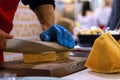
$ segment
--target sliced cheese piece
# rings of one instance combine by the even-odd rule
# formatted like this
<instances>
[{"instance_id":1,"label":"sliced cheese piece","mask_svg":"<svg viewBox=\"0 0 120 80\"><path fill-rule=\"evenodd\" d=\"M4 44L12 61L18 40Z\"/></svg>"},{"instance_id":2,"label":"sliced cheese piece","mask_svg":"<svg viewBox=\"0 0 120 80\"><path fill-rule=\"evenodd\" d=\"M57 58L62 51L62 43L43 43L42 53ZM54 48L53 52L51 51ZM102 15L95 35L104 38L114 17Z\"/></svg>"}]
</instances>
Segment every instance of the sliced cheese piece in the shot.
<instances>
[{"instance_id":1,"label":"sliced cheese piece","mask_svg":"<svg viewBox=\"0 0 120 80\"><path fill-rule=\"evenodd\" d=\"M69 52L58 52L60 53L56 53L56 60L60 60L69 59Z\"/></svg>"},{"instance_id":2,"label":"sliced cheese piece","mask_svg":"<svg viewBox=\"0 0 120 80\"><path fill-rule=\"evenodd\" d=\"M112 37L110 33L105 33L107 34L103 34L98 38L96 39L91 51L86 62L85 66L96 72L107 73L109 73L120 72L120 46L118 42Z\"/></svg>"},{"instance_id":3,"label":"sliced cheese piece","mask_svg":"<svg viewBox=\"0 0 120 80\"><path fill-rule=\"evenodd\" d=\"M31 63L44 62L55 61L56 59L56 52L48 52L44 54L25 54L27 53L23 54L24 62L25 63Z\"/></svg>"},{"instance_id":4,"label":"sliced cheese piece","mask_svg":"<svg viewBox=\"0 0 120 80\"><path fill-rule=\"evenodd\" d=\"M63 52L57 53L53 51L49 52L48 52L40 54L23 54L24 62L25 63L31 63L44 62L49 62L58 60L67 59L69 58L69 52Z\"/></svg>"}]
</instances>

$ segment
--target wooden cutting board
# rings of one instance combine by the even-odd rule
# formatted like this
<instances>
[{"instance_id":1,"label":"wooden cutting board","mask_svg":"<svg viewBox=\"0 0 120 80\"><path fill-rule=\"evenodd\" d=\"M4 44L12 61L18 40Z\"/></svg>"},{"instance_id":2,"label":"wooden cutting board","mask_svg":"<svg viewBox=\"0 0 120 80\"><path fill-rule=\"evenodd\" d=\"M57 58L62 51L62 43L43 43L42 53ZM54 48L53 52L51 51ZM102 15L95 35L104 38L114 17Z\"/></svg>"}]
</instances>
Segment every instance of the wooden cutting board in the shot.
<instances>
[{"instance_id":1,"label":"wooden cutting board","mask_svg":"<svg viewBox=\"0 0 120 80\"><path fill-rule=\"evenodd\" d=\"M70 57L70 59L68 60L64 60L52 62L46 63L42 63L28 64L24 64L22 60L12 61L0 64L1 66L5 68L5 71L12 74L16 74L16 76L45 76L58 77L62 77L73 73L81 70L86 68L84 65L86 61L87 58L83 57Z\"/></svg>"}]
</instances>

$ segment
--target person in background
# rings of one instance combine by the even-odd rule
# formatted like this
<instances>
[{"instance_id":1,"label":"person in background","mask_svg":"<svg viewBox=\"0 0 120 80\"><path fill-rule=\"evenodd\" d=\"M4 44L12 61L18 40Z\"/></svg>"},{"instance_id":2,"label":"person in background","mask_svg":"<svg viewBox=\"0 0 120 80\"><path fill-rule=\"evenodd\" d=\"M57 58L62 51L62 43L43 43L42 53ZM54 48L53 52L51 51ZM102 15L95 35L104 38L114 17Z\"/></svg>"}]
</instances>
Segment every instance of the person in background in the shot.
<instances>
[{"instance_id":1,"label":"person in background","mask_svg":"<svg viewBox=\"0 0 120 80\"><path fill-rule=\"evenodd\" d=\"M116 28L117 24L120 24L120 0L113 0L113 6L112 6L112 11L110 16L109 21L107 26L110 27L110 30L114 30ZM120 25L118 25L119 27ZM119 28L120 28L120 27Z\"/></svg>"},{"instance_id":2,"label":"person in background","mask_svg":"<svg viewBox=\"0 0 120 80\"><path fill-rule=\"evenodd\" d=\"M114 0L103 0L103 1L102 5L95 10L94 15L96 23L96 26L98 26L102 29L104 30L106 27L108 23L109 18L111 13L112 7L112 1Z\"/></svg>"},{"instance_id":3,"label":"person in background","mask_svg":"<svg viewBox=\"0 0 120 80\"><path fill-rule=\"evenodd\" d=\"M58 44L69 48L73 48L75 45L74 39L72 37L71 33L66 29L62 26L55 24L54 23L54 12L55 4L54 0L22 0L22 1L25 5L29 5L31 10L33 10L38 18L41 24L42 28L45 31L40 34L40 36L41 40L46 41L54 41L58 42ZM6 40L8 39L12 39L14 37L11 35L9 35L10 31L11 31L13 26L13 21L12 23L14 16L15 12L17 8L19 1L20 0L10 0L4 1L6 0L0 0L0 62L4 62L3 56L3 52L6 44Z\"/></svg>"},{"instance_id":4,"label":"person in background","mask_svg":"<svg viewBox=\"0 0 120 80\"><path fill-rule=\"evenodd\" d=\"M82 16L87 16L88 14L88 16L92 14L92 12L91 3L88 1L84 1L82 7Z\"/></svg>"},{"instance_id":5,"label":"person in background","mask_svg":"<svg viewBox=\"0 0 120 80\"><path fill-rule=\"evenodd\" d=\"M88 1L84 1L82 5L81 12L81 13L82 14L78 15L77 22L81 24L80 28L83 29L90 29L91 26L95 26L94 25L93 12L91 7L91 3Z\"/></svg>"}]
</instances>

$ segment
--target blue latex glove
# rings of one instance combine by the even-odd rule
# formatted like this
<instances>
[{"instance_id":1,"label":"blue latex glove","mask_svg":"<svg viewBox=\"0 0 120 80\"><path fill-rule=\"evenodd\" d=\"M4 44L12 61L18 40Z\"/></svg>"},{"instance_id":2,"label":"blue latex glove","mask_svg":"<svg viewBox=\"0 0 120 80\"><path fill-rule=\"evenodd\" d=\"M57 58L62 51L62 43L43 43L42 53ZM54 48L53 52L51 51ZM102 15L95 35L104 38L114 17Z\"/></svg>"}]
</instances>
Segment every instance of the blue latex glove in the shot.
<instances>
[{"instance_id":1,"label":"blue latex glove","mask_svg":"<svg viewBox=\"0 0 120 80\"><path fill-rule=\"evenodd\" d=\"M58 42L59 45L64 46L70 48L74 48L75 44L74 38L73 40L71 33L67 30L67 29L62 26L56 24L52 26L52 27L40 34L40 37L42 41L48 41L46 42L54 41Z\"/></svg>"}]
</instances>

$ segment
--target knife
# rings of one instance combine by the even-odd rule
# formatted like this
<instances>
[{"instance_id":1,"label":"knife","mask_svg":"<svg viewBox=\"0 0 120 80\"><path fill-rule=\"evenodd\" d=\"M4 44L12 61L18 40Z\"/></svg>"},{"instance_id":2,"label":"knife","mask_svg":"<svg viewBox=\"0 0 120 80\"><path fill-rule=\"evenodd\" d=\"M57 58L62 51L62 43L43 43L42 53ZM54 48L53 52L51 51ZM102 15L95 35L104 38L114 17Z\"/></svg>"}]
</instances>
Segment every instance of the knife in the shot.
<instances>
[{"instance_id":1,"label":"knife","mask_svg":"<svg viewBox=\"0 0 120 80\"><path fill-rule=\"evenodd\" d=\"M38 54L50 51L63 52L67 51L71 51L73 49L71 49L61 46L58 44L54 42L37 41L27 40L19 39L8 39L6 45L5 52L9 52L22 53L29 53L27 54L32 53L40 53Z\"/></svg>"}]
</instances>

